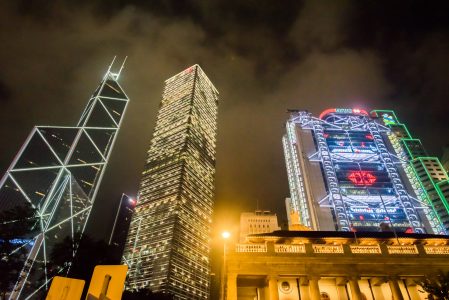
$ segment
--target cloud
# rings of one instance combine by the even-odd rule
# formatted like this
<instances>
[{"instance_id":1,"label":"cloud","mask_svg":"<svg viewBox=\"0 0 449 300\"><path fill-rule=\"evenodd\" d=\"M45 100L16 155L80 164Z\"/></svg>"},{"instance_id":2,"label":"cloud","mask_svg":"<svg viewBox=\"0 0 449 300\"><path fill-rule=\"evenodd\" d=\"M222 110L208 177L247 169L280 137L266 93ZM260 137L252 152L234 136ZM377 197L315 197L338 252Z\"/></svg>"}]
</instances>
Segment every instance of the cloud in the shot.
<instances>
[{"instance_id":1,"label":"cloud","mask_svg":"<svg viewBox=\"0 0 449 300\"><path fill-rule=\"evenodd\" d=\"M284 77L283 86L278 90L290 92L288 96L287 104L291 108L307 109L317 114L325 108L329 107L356 106L368 109L387 97L391 88L384 78L382 62L372 51L357 51L343 48L338 51L329 54L321 52L315 52L311 54L303 61L294 68Z\"/></svg>"},{"instance_id":2,"label":"cloud","mask_svg":"<svg viewBox=\"0 0 449 300\"><path fill-rule=\"evenodd\" d=\"M424 34L414 46L406 34L401 48L394 49L395 41L386 39L380 46L366 42L367 38L351 28L363 28L364 23L351 23L361 17L360 5L350 1L285 1L284 5L247 1L187 1L141 2L87 1L74 4L68 1L46 2L33 6L25 2L0 3L0 29L2 66L0 70L1 88L10 99L2 104L0 115L0 140L8 142L0 158L1 169L5 170L34 124L74 125L91 94L114 55L129 57L120 81L131 101L97 200L97 207L118 203L121 193L136 194L162 91L164 80L192 64L199 63L220 92L218 125L216 221L232 219L237 223L239 211L252 211L257 206L275 211L284 219L284 197L289 195L281 143L287 108L309 109L316 114L328 107L361 106L366 108L391 107L406 111L398 114L405 121L413 120L412 113L416 114L419 106L409 103L426 103L432 108L441 107L449 94L445 82L447 66L447 30L438 35ZM106 216L103 222L95 224L98 235L105 234L112 218ZM445 132L441 124L435 134ZM377 35L388 37L382 30ZM382 13L376 21L382 23ZM231 205L237 209L229 211Z\"/></svg>"},{"instance_id":3,"label":"cloud","mask_svg":"<svg viewBox=\"0 0 449 300\"><path fill-rule=\"evenodd\" d=\"M352 11L352 6L350 1L340 1L336 2L322 1L305 1L304 6L290 31L289 36L297 47L301 53L308 53L312 51L333 51L342 46L348 37L346 28L348 17Z\"/></svg>"}]
</instances>

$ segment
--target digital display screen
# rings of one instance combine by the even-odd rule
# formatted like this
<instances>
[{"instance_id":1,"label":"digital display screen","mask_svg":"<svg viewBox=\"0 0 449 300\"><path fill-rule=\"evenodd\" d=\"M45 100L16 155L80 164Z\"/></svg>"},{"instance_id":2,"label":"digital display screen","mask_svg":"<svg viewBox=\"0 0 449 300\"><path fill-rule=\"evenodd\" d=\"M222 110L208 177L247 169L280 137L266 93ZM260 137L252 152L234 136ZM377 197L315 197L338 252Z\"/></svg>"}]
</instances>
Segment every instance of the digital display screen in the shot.
<instances>
[{"instance_id":1,"label":"digital display screen","mask_svg":"<svg viewBox=\"0 0 449 300\"><path fill-rule=\"evenodd\" d=\"M387 171L383 165L378 163L336 163L334 166L340 187L350 189L364 189L370 193L367 193L373 195L384 194L388 195L392 193L393 185L390 179Z\"/></svg>"},{"instance_id":2,"label":"digital display screen","mask_svg":"<svg viewBox=\"0 0 449 300\"><path fill-rule=\"evenodd\" d=\"M382 223L386 223L389 227L393 224L396 230L397 229L404 231L410 226L406 214L402 208L397 208L389 207L385 209L377 207L370 208L360 207L349 207L348 212L348 216L353 228L354 229L360 231L379 231L380 229L379 225Z\"/></svg>"},{"instance_id":3,"label":"digital display screen","mask_svg":"<svg viewBox=\"0 0 449 300\"><path fill-rule=\"evenodd\" d=\"M389 227L391 223L397 229L405 231L410 226L407 217L403 208L398 206L395 201L396 197L392 182L384 165L379 163L348 163L337 163L334 165L341 192L345 199L348 216L354 230L363 231L378 231L380 223L386 223Z\"/></svg>"},{"instance_id":4,"label":"digital display screen","mask_svg":"<svg viewBox=\"0 0 449 300\"><path fill-rule=\"evenodd\" d=\"M344 217L347 217L351 228L357 231L384 231L390 227L400 231L406 231L411 227L408 214L399 198L400 189L396 190L391 178L395 172L388 169L381 158L381 152L378 147L383 147L383 143L373 136L367 122L363 118L364 113L352 110L342 110L332 109L324 111L320 116L323 121L323 135L326 145L316 143L317 149L326 146L332 161L332 166L326 165L323 160L322 167L323 173L331 167L335 172L335 178L333 173L324 174L328 180L326 188L336 186L335 179L344 204L329 203L331 208L335 205L334 219L342 218L341 210L345 211ZM380 116L386 125L397 126L394 114L385 113ZM342 114L350 114L343 117Z\"/></svg>"},{"instance_id":5,"label":"digital display screen","mask_svg":"<svg viewBox=\"0 0 449 300\"><path fill-rule=\"evenodd\" d=\"M326 139L327 145L331 153L336 153L365 154L373 154L377 153L377 149L374 142L374 138L369 132L365 131L353 131L349 132L337 130L327 130L324 132L324 136Z\"/></svg>"}]
</instances>

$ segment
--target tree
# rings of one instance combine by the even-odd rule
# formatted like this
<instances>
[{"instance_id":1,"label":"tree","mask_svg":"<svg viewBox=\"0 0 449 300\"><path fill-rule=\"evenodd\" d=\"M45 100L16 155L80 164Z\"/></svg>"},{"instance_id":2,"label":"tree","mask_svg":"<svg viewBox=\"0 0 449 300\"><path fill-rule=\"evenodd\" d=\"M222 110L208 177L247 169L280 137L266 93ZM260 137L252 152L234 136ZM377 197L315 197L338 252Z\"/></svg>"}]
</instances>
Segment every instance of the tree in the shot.
<instances>
[{"instance_id":1,"label":"tree","mask_svg":"<svg viewBox=\"0 0 449 300\"><path fill-rule=\"evenodd\" d=\"M63 239L60 243L54 245L53 249L50 256L49 266L50 272L50 277L55 275L64 276L85 280L86 284L84 290L84 295L86 293L94 269L96 265L105 265L118 264L119 261L114 260L110 246L102 240L95 240L85 234L80 238L81 234L78 232L73 240L68 236ZM72 256L74 252L76 256Z\"/></svg>"},{"instance_id":2,"label":"tree","mask_svg":"<svg viewBox=\"0 0 449 300\"><path fill-rule=\"evenodd\" d=\"M0 214L0 295L0 299L5 298L7 292L11 291L16 281L26 259L30 247L30 243L35 234L38 229L39 223L39 219L36 215L34 210L31 205L27 203L2 212Z\"/></svg>"},{"instance_id":3,"label":"tree","mask_svg":"<svg viewBox=\"0 0 449 300\"><path fill-rule=\"evenodd\" d=\"M438 275L427 277L423 280L417 283L423 288L423 290L429 294L428 299L431 300L449 300L449 272L445 273L440 271Z\"/></svg>"},{"instance_id":4,"label":"tree","mask_svg":"<svg viewBox=\"0 0 449 300\"><path fill-rule=\"evenodd\" d=\"M124 291L124 292L122 296L122 300L174 300L173 295L167 293L157 292L153 292L148 289L138 289L140 290L128 291L130 290Z\"/></svg>"}]
</instances>

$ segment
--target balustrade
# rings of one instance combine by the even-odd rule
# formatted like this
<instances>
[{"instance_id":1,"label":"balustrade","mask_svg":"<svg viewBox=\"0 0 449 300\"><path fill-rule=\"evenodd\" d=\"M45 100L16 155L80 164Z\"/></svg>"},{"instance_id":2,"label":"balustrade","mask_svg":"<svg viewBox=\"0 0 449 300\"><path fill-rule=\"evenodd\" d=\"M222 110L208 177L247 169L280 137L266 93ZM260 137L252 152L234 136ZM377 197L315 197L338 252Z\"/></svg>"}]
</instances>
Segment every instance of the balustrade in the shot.
<instances>
[{"instance_id":1,"label":"balustrade","mask_svg":"<svg viewBox=\"0 0 449 300\"><path fill-rule=\"evenodd\" d=\"M344 253L342 245L332 245L316 244L311 245L313 246L314 253Z\"/></svg>"},{"instance_id":2,"label":"balustrade","mask_svg":"<svg viewBox=\"0 0 449 300\"><path fill-rule=\"evenodd\" d=\"M351 252L355 254L381 254L381 250L379 246L380 245L350 245Z\"/></svg>"},{"instance_id":3,"label":"balustrade","mask_svg":"<svg viewBox=\"0 0 449 300\"><path fill-rule=\"evenodd\" d=\"M252 253L263 252L267 252L267 248L266 244L236 244L236 252Z\"/></svg>"},{"instance_id":4,"label":"balustrade","mask_svg":"<svg viewBox=\"0 0 449 300\"><path fill-rule=\"evenodd\" d=\"M424 247L426 254L430 254L445 255L449 255L449 246L424 246Z\"/></svg>"},{"instance_id":5,"label":"balustrade","mask_svg":"<svg viewBox=\"0 0 449 300\"><path fill-rule=\"evenodd\" d=\"M306 253L305 246L304 244L275 244L275 252L278 253Z\"/></svg>"},{"instance_id":6,"label":"balustrade","mask_svg":"<svg viewBox=\"0 0 449 300\"><path fill-rule=\"evenodd\" d=\"M388 253L391 254L418 254L418 251L415 245L389 245L388 247L387 245Z\"/></svg>"}]
</instances>

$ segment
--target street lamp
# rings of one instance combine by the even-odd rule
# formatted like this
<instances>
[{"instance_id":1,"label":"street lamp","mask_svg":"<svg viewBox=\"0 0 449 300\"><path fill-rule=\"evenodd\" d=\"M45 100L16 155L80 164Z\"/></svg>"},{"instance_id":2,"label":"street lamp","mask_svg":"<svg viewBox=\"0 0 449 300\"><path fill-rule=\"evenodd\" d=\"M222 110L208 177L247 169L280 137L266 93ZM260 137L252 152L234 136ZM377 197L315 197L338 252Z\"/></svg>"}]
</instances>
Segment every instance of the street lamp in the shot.
<instances>
[{"instance_id":1,"label":"street lamp","mask_svg":"<svg viewBox=\"0 0 449 300\"><path fill-rule=\"evenodd\" d=\"M226 231L223 231L221 235L223 239L223 263L221 275L220 292L220 299L223 300L225 299L225 291L224 293L225 287L225 279L226 269L225 271L226 265L226 242L230 237L231 236L230 232Z\"/></svg>"}]
</instances>

